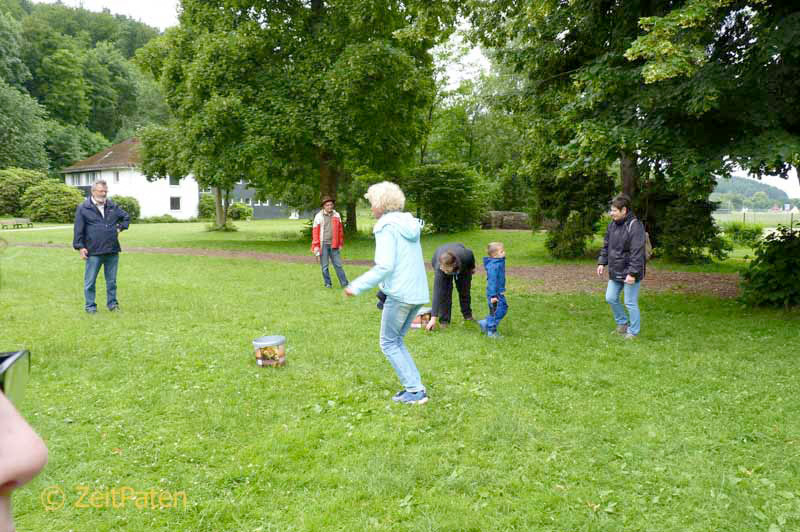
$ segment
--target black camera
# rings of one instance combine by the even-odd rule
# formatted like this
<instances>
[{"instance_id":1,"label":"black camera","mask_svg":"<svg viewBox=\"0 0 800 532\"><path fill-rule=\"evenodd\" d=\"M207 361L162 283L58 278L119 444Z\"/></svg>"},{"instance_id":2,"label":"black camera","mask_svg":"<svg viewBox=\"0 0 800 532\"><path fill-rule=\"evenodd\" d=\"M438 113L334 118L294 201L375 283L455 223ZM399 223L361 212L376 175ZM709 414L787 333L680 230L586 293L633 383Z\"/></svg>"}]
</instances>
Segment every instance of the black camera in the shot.
<instances>
[{"instance_id":1,"label":"black camera","mask_svg":"<svg viewBox=\"0 0 800 532\"><path fill-rule=\"evenodd\" d=\"M27 349L15 352L4 352L0 353L0 390L10 401L18 409L23 398L30 372L30 353Z\"/></svg>"}]
</instances>

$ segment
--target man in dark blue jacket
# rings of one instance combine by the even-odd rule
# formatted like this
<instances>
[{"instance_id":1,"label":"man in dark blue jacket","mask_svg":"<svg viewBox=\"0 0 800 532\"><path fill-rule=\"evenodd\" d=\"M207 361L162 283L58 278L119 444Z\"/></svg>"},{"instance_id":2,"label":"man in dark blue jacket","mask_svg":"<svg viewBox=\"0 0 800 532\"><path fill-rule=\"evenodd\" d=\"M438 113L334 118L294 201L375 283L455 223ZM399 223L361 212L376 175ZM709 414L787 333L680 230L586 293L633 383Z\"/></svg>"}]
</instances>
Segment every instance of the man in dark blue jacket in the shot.
<instances>
[{"instance_id":1,"label":"man in dark blue jacket","mask_svg":"<svg viewBox=\"0 0 800 532\"><path fill-rule=\"evenodd\" d=\"M84 282L85 308L87 313L94 314L97 310L95 302L95 283L101 267L103 266L107 292L107 306L110 311L118 310L119 306L116 296L116 278L120 248L118 234L129 227L129 214L107 198L107 185L105 181L99 180L92 185L91 196L77 207L75 218L73 247L80 252L80 257L86 261Z\"/></svg>"}]
</instances>

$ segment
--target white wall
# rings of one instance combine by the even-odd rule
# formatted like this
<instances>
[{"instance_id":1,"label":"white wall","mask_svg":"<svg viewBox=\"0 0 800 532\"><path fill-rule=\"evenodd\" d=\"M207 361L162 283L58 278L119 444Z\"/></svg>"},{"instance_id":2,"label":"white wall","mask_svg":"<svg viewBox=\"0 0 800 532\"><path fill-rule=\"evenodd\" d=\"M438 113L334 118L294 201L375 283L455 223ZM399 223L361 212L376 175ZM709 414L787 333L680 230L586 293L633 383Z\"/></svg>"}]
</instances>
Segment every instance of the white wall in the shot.
<instances>
[{"instance_id":1,"label":"white wall","mask_svg":"<svg viewBox=\"0 0 800 532\"><path fill-rule=\"evenodd\" d=\"M198 216L199 192L199 186L192 176L188 176L180 180L178 186L170 185L168 178L149 182L138 170L129 168L114 170L104 170L98 173L98 179L104 179L108 184L108 195L112 197L118 195L135 197L139 203L141 210L140 217L150 217L168 214L178 219L186 219ZM69 174L65 183L72 185L89 185L91 182L84 174L78 183L78 174ZM180 198L180 210L171 210L171 199L173 198Z\"/></svg>"}]
</instances>

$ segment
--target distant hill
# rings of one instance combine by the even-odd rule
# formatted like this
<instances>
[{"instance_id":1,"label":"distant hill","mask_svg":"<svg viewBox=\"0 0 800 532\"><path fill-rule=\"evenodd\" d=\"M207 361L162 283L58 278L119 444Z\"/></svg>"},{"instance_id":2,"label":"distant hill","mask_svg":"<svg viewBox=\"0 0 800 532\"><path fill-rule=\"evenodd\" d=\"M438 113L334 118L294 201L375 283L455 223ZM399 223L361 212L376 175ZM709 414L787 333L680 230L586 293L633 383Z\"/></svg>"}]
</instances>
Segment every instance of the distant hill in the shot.
<instances>
[{"instance_id":1,"label":"distant hill","mask_svg":"<svg viewBox=\"0 0 800 532\"><path fill-rule=\"evenodd\" d=\"M753 196L757 192L763 191L770 199L784 203L788 203L789 196L784 191L780 189L755 180L737 177L733 177L729 179L721 178L718 182L714 192L718 194L732 193L736 193L748 198Z\"/></svg>"}]
</instances>

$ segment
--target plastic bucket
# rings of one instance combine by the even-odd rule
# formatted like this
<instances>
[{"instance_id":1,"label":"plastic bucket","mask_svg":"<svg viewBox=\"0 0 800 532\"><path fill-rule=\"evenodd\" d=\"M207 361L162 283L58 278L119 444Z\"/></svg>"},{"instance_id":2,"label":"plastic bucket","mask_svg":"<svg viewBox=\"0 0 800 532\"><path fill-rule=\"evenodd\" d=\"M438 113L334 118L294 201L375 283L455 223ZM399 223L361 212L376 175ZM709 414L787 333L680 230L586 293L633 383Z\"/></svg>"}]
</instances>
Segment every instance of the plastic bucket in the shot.
<instances>
[{"instance_id":1,"label":"plastic bucket","mask_svg":"<svg viewBox=\"0 0 800 532\"><path fill-rule=\"evenodd\" d=\"M271 366L281 366L285 365L286 357L286 338L283 336L276 335L274 336L264 336L253 340L254 351L257 365L262 367Z\"/></svg>"}]
</instances>

